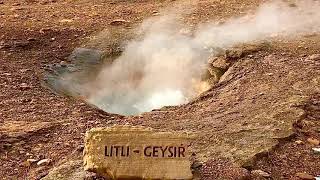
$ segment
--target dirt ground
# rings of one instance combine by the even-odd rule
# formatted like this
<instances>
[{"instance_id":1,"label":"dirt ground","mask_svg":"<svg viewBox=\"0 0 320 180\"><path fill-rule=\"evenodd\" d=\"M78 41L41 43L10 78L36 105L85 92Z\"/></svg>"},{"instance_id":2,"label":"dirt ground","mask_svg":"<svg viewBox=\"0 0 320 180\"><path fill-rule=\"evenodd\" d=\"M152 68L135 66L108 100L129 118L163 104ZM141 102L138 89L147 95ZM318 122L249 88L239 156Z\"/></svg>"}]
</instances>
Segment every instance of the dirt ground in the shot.
<instances>
[{"instance_id":1,"label":"dirt ground","mask_svg":"<svg viewBox=\"0 0 320 180\"><path fill-rule=\"evenodd\" d=\"M85 131L93 127L108 126L114 124L140 124L160 129L168 129L169 124L173 130L190 129L196 129L200 131L211 131L217 137L220 129L224 127L223 120L241 119L240 115L230 114L220 119L214 114L234 108L238 111L249 114L248 107L267 107L299 92L304 98L303 103L297 105L304 113L293 123L292 134L288 137L281 135L274 137L279 140L269 152L258 154L252 163L245 169L219 158L206 157L207 162L201 171L203 179L238 179L242 177L256 179L253 175L247 175L251 169L260 169L270 174L269 179L299 179L295 173L305 173L315 176L320 175L320 156L313 153L311 149L313 145L307 142L307 138L320 139L319 128L320 108L319 79L320 75L319 60L315 62L300 62L309 56L320 52L320 39L317 35L305 37L299 40L283 41L272 44L271 48L254 54L254 59L261 63L250 63L253 59L246 58L239 60L239 68L244 63L250 64L247 68L248 72L240 72L227 82L237 83L237 77L244 76L249 78L241 80L243 86L236 91L237 95L231 94L235 101L228 99L220 94L227 95L234 86L228 86L222 83L201 96L194 102L185 106L173 107L145 114L141 117L125 117L104 112L91 107L82 101L57 95L41 85L44 69L48 65L65 61L67 56L76 48L89 41L88 37L107 28L111 28L110 23L116 19L123 19L129 22L125 26L129 28L141 22L146 17L155 15L160 9L178 1L159 1L81 0L77 1L67 0L27 0L23 1L7 0L0 0L0 159L0 179L39 179L47 174L49 170L64 161L74 158L81 158ZM191 24L199 21L220 20L239 15L255 8L264 1L254 0L223 0L219 1L199 0L192 14L187 17L187 21ZM274 89L268 90L264 89L266 94L271 93L269 97L262 99L256 97L257 93L253 87L260 84L251 82L249 77L258 80L266 73L264 68L268 63L272 65L275 76L260 82L275 84ZM30 158L41 159L47 158L52 160L51 164L44 166L30 165L25 161ZM274 59L286 59L282 62L273 64L264 58L270 56ZM198 148L214 142L208 136L208 141L200 142ZM287 75L292 71L294 78ZM209 125L205 128L198 124ZM280 78L279 74L289 78ZM163 120L163 125L156 123ZM283 119L291 117L284 115ZM296 143L299 139L303 143Z\"/></svg>"}]
</instances>

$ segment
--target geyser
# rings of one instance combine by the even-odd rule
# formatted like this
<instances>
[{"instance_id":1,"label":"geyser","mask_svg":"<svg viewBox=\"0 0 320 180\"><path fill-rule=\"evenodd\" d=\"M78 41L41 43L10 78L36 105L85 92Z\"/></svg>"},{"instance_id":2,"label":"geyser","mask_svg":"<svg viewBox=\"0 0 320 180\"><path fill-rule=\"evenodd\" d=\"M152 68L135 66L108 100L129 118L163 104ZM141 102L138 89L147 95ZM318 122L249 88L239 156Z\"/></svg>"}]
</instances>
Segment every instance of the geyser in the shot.
<instances>
[{"instance_id":1,"label":"geyser","mask_svg":"<svg viewBox=\"0 0 320 180\"><path fill-rule=\"evenodd\" d=\"M293 37L310 33L318 33L320 30L320 1L296 1L295 7L284 2L277 1L266 3L260 6L255 13L236 18L232 18L222 23L213 23L201 24L191 31L190 26L184 25L179 20L184 13L167 11L164 16L149 18L136 31L140 33L137 38L128 42L125 46L124 50L120 56L115 59L111 65L100 68L94 79L81 84L83 91L78 94L87 101L108 112L126 115L133 115L170 105L178 105L186 103L210 87L201 78L203 67L207 65L208 56L215 56L215 49L227 49L239 44L268 40L275 36L284 38ZM65 75L63 79L68 79Z\"/></svg>"},{"instance_id":2,"label":"geyser","mask_svg":"<svg viewBox=\"0 0 320 180\"><path fill-rule=\"evenodd\" d=\"M202 24L190 35L188 27L179 22L183 13L172 11L167 11L165 15L160 17L153 17L143 22L137 31L143 33L142 38L138 38L129 42L125 47L124 51L119 58L117 58L112 66L105 67L99 74L96 80L90 84L90 91L89 100L90 102L107 111L122 114L136 114L169 105L175 105L184 104L207 88L199 88L205 83L200 80L201 67L206 65L209 56L215 53L213 49L226 49L238 44L261 40L265 40L275 35L284 36L301 35L312 32L318 32L320 29L320 9L319 2L313 1L297 1L296 7L279 1L264 4L253 14L249 14L245 16L237 18L232 18L221 24L214 23Z\"/></svg>"}]
</instances>

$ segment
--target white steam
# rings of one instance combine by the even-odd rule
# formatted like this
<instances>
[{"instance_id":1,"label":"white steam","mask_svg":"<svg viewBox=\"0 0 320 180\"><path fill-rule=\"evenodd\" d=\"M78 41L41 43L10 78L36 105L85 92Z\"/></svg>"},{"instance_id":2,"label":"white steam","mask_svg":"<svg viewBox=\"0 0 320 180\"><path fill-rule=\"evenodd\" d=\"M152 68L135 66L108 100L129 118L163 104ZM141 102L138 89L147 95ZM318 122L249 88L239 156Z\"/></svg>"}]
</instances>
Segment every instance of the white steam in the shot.
<instances>
[{"instance_id":1,"label":"white steam","mask_svg":"<svg viewBox=\"0 0 320 180\"><path fill-rule=\"evenodd\" d=\"M320 31L320 6L318 1L297 1L295 8L284 3L278 2L263 4L254 14L250 14L242 17L230 19L222 24L212 23L199 25L193 35L186 33L190 30L178 22L177 13L149 19L144 22L139 30L144 33L143 37L132 41L127 44L123 53L111 66L105 67L91 86L89 101L103 109L110 112L128 115L132 114L136 114L169 105L176 105L183 104L198 94L197 87L201 84L200 79L201 67L206 64L209 55L213 55L210 49L231 47L239 43L245 43L260 40L264 40L276 35L287 36L299 35L307 33L316 33Z\"/></svg>"}]
</instances>

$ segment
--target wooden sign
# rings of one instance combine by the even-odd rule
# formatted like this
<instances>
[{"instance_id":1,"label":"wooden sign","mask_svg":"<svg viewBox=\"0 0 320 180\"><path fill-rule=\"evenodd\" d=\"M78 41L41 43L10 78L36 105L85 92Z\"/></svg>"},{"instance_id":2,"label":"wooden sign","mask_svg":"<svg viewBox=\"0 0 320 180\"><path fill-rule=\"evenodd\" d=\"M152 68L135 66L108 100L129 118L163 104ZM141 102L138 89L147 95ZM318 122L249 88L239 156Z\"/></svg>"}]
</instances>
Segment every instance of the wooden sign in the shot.
<instances>
[{"instance_id":1,"label":"wooden sign","mask_svg":"<svg viewBox=\"0 0 320 180\"><path fill-rule=\"evenodd\" d=\"M92 171L112 179L130 179L134 178L139 179L192 179L192 174L190 168L191 163L190 158L189 146L192 136L186 133L160 132L155 132L151 129L141 127L123 126L115 126L108 128L96 128L92 129L86 133L84 160L85 170Z\"/></svg>"}]
</instances>

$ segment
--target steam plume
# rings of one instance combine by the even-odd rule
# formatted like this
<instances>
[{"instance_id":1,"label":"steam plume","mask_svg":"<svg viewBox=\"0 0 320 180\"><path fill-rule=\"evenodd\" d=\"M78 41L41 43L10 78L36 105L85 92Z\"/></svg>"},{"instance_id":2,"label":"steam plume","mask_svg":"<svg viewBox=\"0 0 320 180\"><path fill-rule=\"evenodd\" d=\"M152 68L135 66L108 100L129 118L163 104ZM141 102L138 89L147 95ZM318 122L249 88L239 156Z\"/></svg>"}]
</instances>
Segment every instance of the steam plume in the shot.
<instances>
[{"instance_id":1,"label":"steam plume","mask_svg":"<svg viewBox=\"0 0 320 180\"><path fill-rule=\"evenodd\" d=\"M213 23L203 24L199 25L192 35L185 33L188 29L179 23L178 18L181 14L173 13L172 12L160 17L154 17L146 20L141 26L139 30L144 33L143 38L134 40L127 44L123 53L112 65L104 68L100 73L90 91L89 101L103 109L110 112L128 115L131 114L137 114L168 105L178 105L186 103L198 94L195 85L201 84L200 75L202 66L206 64L208 58L213 52L209 49L222 48L228 48L240 43L246 43L259 40L265 40L272 36L277 35L285 37L302 35L308 33L318 33L320 30L320 6L318 1L298 1L294 7L282 2L273 2L264 4L259 7L256 12L242 17L234 18L228 20L222 24Z\"/></svg>"}]
</instances>

